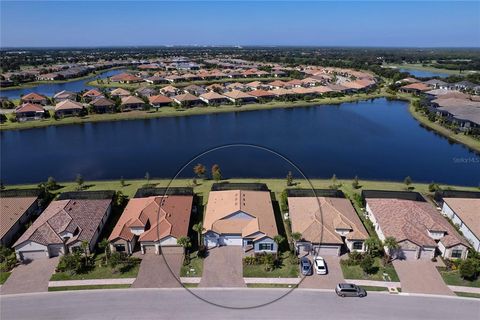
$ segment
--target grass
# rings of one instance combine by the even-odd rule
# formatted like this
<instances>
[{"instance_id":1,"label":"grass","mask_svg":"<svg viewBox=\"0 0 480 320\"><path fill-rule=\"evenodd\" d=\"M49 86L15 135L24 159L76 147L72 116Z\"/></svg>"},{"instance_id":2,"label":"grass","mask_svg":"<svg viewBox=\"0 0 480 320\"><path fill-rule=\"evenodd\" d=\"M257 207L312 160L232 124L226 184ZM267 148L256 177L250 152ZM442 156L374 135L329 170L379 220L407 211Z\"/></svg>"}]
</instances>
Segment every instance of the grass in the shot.
<instances>
[{"instance_id":1,"label":"grass","mask_svg":"<svg viewBox=\"0 0 480 320\"><path fill-rule=\"evenodd\" d=\"M109 285L93 285L75 286L71 286L53 287L49 287L48 290L52 292L57 291L68 291L83 290L104 289L113 289L128 288L131 286L128 284L113 284Z\"/></svg>"},{"instance_id":2,"label":"grass","mask_svg":"<svg viewBox=\"0 0 480 320\"><path fill-rule=\"evenodd\" d=\"M471 281L463 279L460 275L458 270L446 271L444 267L437 267L438 270L442 277L444 281L447 285L458 286L473 287L480 288L480 277L479 277L475 280Z\"/></svg>"},{"instance_id":3,"label":"grass","mask_svg":"<svg viewBox=\"0 0 480 320\"><path fill-rule=\"evenodd\" d=\"M98 279L125 278L136 278L139 268L139 263L130 269L123 272L114 272L114 269L109 266L104 266L102 263L103 254L97 254L95 257L95 267L91 270L85 273L71 275L71 274L63 272L55 273L52 276L50 280L52 281L73 280Z\"/></svg>"},{"instance_id":4,"label":"grass","mask_svg":"<svg viewBox=\"0 0 480 320\"><path fill-rule=\"evenodd\" d=\"M387 287L373 286L359 286L361 287L367 291L388 291L388 288Z\"/></svg>"},{"instance_id":5,"label":"grass","mask_svg":"<svg viewBox=\"0 0 480 320\"><path fill-rule=\"evenodd\" d=\"M190 262L187 266L182 264L180 271L180 276L183 277L201 277L203 272L203 267L204 259L197 257L197 252L194 252L190 254ZM192 273L189 271L192 269L196 270Z\"/></svg>"},{"instance_id":6,"label":"grass","mask_svg":"<svg viewBox=\"0 0 480 320\"><path fill-rule=\"evenodd\" d=\"M159 108L159 111L152 110L146 111L135 111L107 114L92 114L82 117L68 117L56 120L52 117L47 119L19 122L14 122L8 121L4 123L0 124L0 130L18 130L27 129L50 126L79 124L93 122L118 121L161 118L167 117L189 116L222 113L275 109L280 108L307 107L312 106L336 104L370 99L384 97L384 93L377 93L367 94L363 93L335 98L322 98L314 99L309 101L299 100L291 102L289 101L272 101L264 103L249 104L241 106L228 105L216 106L206 106L183 109L171 107L165 107Z\"/></svg>"},{"instance_id":7,"label":"grass","mask_svg":"<svg viewBox=\"0 0 480 320\"><path fill-rule=\"evenodd\" d=\"M264 283L266 284L258 283L251 283L246 285L249 288L296 288L297 286L298 285L286 284L272 284Z\"/></svg>"},{"instance_id":8,"label":"grass","mask_svg":"<svg viewBox=\"0 0 480 320\"><path fill-rule=\"evenodd\" d=\"M195 283L182 283L182 286L185 288L197 288L199 284Z\"/></svg>"},{"instance_id":9,"label":"grass","mask_svg":"<svg viewBox=\"0 0 480 320\"><path fill-rule=\"evenodd\" d=\"M464 75L468 73L470 71L465 70L465 71L460 72L460 70L456 70L437 68L429 66L423 66L423 64L385 64L385 66L391 67L395 67L405 69L417 70L422 71L441 73L443 73L451 75Z\"/></svg>"},{"instance_id":10,"label":"grass","mask_svg":"<svg viewBox=\"0 0 480 320\"><path fill-rule=\"evenodd\" d=\"M243 265L243 276L246 277L273 278L294 278L299 276L299 266L296 262L295 264L290 263L290 259L288 257L288 252L283 253L282 266L278 267L271 271L265 271L265 268L263 264L257 265Z\"/></svg>"},{"instance_id":11,"label":"grass","mask_svg":"<svg viewBox=\"0 0 480 320\"><path fill-rule=\"evenodd\" d=\"M341 264L343 275L345 279L356 279L367 280L380 281L384 281L383 277L383 273L387 273L390 277L392 282L398 282L399 280L398 276L392 264L383 268L381 265L381 259L377 257L375 260L374 265L378 268L376 273L372 274L366 274L359 265L348 266L343 264Z\"/></svg>"},{"instance_id":12,"label":"grass","mask_svg":"<svg viewBox=\"0 0 480 320\"><path fill-rule=\"evenodd\" d=\"M463 297L476 298L480 299L480 294L478 293L461 292L453 292L458 296Z\"/></svg>"},{"instance_id":13,"label":"grass","mask_svg":"<svg viewBox=\"0 0 480 320\"><path fill-rule=\"evenodd\" d=\"M0 285L4 284L11 274L11 272L0 272Z\"/></svg>"}]
</instances>

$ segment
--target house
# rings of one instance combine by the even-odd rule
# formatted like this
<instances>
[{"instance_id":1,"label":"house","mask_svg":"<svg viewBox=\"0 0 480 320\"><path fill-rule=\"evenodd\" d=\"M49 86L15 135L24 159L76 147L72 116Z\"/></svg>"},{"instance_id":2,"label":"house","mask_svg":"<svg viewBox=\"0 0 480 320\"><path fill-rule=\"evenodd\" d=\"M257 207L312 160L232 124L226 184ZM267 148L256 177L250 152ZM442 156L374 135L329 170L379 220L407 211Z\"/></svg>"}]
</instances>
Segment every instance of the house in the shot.
<instances>
[{"instance_id":1,"label":"house","mask_svg":"<svg viewBox=\"0 0 480 320\"><path fill-rule=\"evenodd\" d=\"M86 91L83 95L82 93L82 98L87 102L89 102L101 97L103 97L103 94L99 91L95 89L93 89Z\"/></svg>"},{"instance_id":2,"label":"house","mask_svg":"<svg viewBox=\"0 0 480 320\"><path fill-rule=\"evenodd\" d=\"M55 102L59 102L67 99L74 100L76 99L77 95L76 93L64 90L57 93L53 96L53 98Z\"/></svg>"},{"instance_id":3,"label":"house","mask_svg":"<svg viewBox=\"0 0 480 320\"><path fill-rule=\"evenodd\" d=\"M399 88L399 91L402 92L406 93L419 94L423 92L429 91L431 88L427 85L423 83L419 82L420 83L414 83L403 86Z\"/></svg>"},{"instance_id":4,"label":"house","mask_svg":"<svg viewBox=\"0 0 480 320\"><path fill-rule=\"evenodd\" d=\"M152 96L156 94L156 90L152 88L144 87L142 87L135 90L135 93L137 96L148 97Z\"/></svg>"},{"instance_id":5,"label":"house","mask_svg":"<svg viewBox=\"0 0 480 320\"><path fill-rule=\"evenodd\" d=\"M206 90L209 91L213 91L219 93L223 92L225 89L225 87L221 84L214 83L206 87Z\"/></svg>"},{"instance_id":6,"label":"house","mask_svg":"<svg viewBox=\"0 0 480 320\"><path fill-rule=\"evenodd\" d=\"M221 105L219 104L224 104L229 102L229 99L223 95L220 94L213 91L209 91L209 92L203 94L199 96L200 99L206 103L211 105L212 104Z\"/></svg>"},{"instance_id":7,"label":"house","mask_svg":"<svg viewBox=\"0 0 480 320\"><path fill-rule=\"evenodd\" d=\"M91 104L90 105L93 109L95 113L110 113L115 111L115 102L107 98L103 97L99 98L89 103Z\"/></svg>"},{"instance_id":8,"label":"house","mask_svg":"<svg viewBox=\"0 0 480 320\"><path fill-rule=\"evenodd\" d=\"M31 193L24 192L20 193L8 191L2 191L0 194L0 244L7 247L10 247L19 235L22 229L35 215L39 213L39 208L38 193L30 192Z\"/></svg>"},{"instance_id":9,"label":"house","mask_svg":"<svg viewBox=\"0 0 480 320\"><path fill-rule=\"evenodd\" d=\"M231 91L232 90L245 90L248 88L243 84L238 82L234 82L234 83L229 84L225 87L226 89Z\"/></svg>"},{"instance_id":10,"label":"house","mask_svg":"<svg viewBox=\"0 0 480 320\"><path fill-rule=\"evenodd\" d=\"M289 89L279 88L281 89L275 89L268 91L270 92L276 96L278 97L282 97L291 96L295 94Z\"/></svg>"},{"instance_id":11,"label":"house","mask_svg":"<svg viewBox=\"0 0 480 320\"><path fill-rule=\"evenodd\" d=\"M121 98L130 96L131 95L130 91L127 90L122 88L117 88L113 90L112 90L110 94L112 98L113 97L117 97Z\"/></svg>"},{"instance_id":12,"label":"house","mask_svg":"<svg viewBox=\"0 0 480 320\"><path fill-rule=\"evenodd\" d=\"M196 96L206 93L206 89L200 86L196 85L190 85L183 88L184 93L189 93L193 95L198 95Z\"/></svg>"},{"instance_id":13,"label":"house","mask_svg":"<svg viewBox=\"0 0 480 320\"><path fill-rule=\"evenodd\" d=\"M185 93L183 94L177 95L171 98L175 101L175 102L183 107L191 107L200 105L204 104L202 103L204 102L197 97L189 93Z\"/></svg>"},{"instance_id":14,"label":"house","mask_svg":"<svg viewBox=\"0 0 480 320\"><path fill-rule=\"evenodd\" d=\"M122 97L120 106L122 110L122 111L126 111L142 109L145 108L146 104L143 100L138 97L134 96L132 96Z\"/></svg>"},{"instance_id":15,"label":"house","mask_svg":"<svg viewBox=\"0 0 480 320\"><path fill-rule=\"evenodd\" d=\"M224 94L227 98L228 99L234 103L249 103L256 102L256 97L253 96L247 93L237 90L232 90L234 91L225 92Z\"/></svg>"},{"instance_id":16,"label":"house","mask_svg":"<svg viewBox=\"0 0 480 320\"><path fill-rule=\"evenodd\" d=\"M110 80L114 82L125 83L129 84L130 83L135 83L143 81L143 79L129 73L120 73L122 74L115 75L110 78Z\"/></svg>"},{"instance_id":17,"label":"house","mask_svg":"<svg viewBox=\"0 0 480 320\"><path fill-rule=\"evenodd\" d=\"M368 238L368 234L350 201L344 197L320 196L322 197L302 196L289 196L288 200L289 214L292 228L292 232L298 232L302 235L302 239L294 244L298 252L314 252L314 254L323 256L328 255L338 256L347 251L353 251L364 252L366 248L363 242Z\"/></svg>"},{"instance_id":18,"label":"house","mask_svg":"<svg viewBox=\"0 0 480 320\"><path fill-rule=\"evenodd\" d=\"M293 79L285 83L284 87L287 88L301 87L304 83L302 80L297 79Z\"/></svg>"},{"instance_id":19,"label":"house","mask_svg":"<svg viewBox=\"0 0 480 320\"><path fill-rule=\"evenodd\" d=\"M129 254L133 253L135 247L138 243L142 254L149 253L160 254L162 247L178 246L177 241L180 237L187 236L189 229L189 224L192 208L193 196L189 195L167 195L165 196L154 196L139 198L134 198L129 201L125 209L113 230L109 238L110 244L112 251L123 252Z\"/></svg>"},{"instance_id":20,"label":"house","mask_svg":"<svg viewBox=\"0 0 480 320\"><path fill-rule=\"evenodd\" d=\"M477 252L480 252L480 193L477 192L477 198L468 198L446 197L443 198L442 213L452 221L459 229L472 246Z\"/></svg>"},{"instance_id":21,"label":"house","mask_svg":"<svg viewBox=\"0 0 480 320\"><path fill-rule=\"evenodd\" d=\"M149 103L154 107L158 107L169 106L172 104L173 100L170 98L166 96L162 95L155 95L149 97Z\"/></svg>"},{"instance_id":22,"label":"house","mask_svg":"<svg viewBox=\"0 0 480 320\"><path fill-rule=\"evenodd\" d=\"M271 199L270 192L266 191L224 190L220 191L210 191L203 224L204 230L204 243L206 247L211 248L218 246L241 246L246 251L252 250L256 253L267 252L271 253L277 252L278 248L273 239L278 233Z\"/></svg>"},{"instance_id":23,"label":"house","mask_svg":"<svg viewBox=\"0 0 480 320\"><path fill-rule=\"evenodd\" d=\"M418 259L430 259L434 258L438 249L442 257L450 259L455 258L465 259L467 256L469 244L442 215L440 215L434 207L422 198L423 201L402 198L401 196L395 198L395 193L391 192L391 198L369 198L365 197L366 205L366 215L372 222L380 240L384 241L387 237L391 237L395 238L400 247L397 251L389 253L394 257L401 259L413 260Z\"/></svg>"},{"instance_id":24,"label":"house","mask_svg":"<svg viewBox=\"0 0 480 320\"><path fill-rule=\"evenodd\" d=\"M30 103L24 103L16 108L14 111L17 121L19 121L38 120L43 118L45 114L45 111L42 105Z\"/></svg>"},{"instance_id":25,"label":"house","mask_svg":"<svg viewBox=\"0 0 480 320\"><path fill-rule=\"evenodd\" d=\"M25 95L20 98L21 103L30 103L34 104L47 105L48 101L48 100L45 96L35 93L30 93Z\"/></svg>"},{"instance_id":26,"label":"house","mask_svg":"<svg viewBox=\"0 0 480 320\"><path fill-rule=\"evenodd\" d=\"M431 106L436 113L446 117L450 121L458 125L460 129L464 131L472 128L476 128L480 127L480 101L479 97L466 95L462 93L447 93L449 94L442 95L431 101Z\"/></svg>"},{"instance_id":27,"label":"house","mask_svg":"<svg viewBox=\"0 0 480 320\"><path fill-rule=\"evenodd\" d=\"M276 97L276 95L270 91L263 90L261 89L257 89L259 90L255 90L248 92L248 94L254 97L258 100L268 100L272 99Z\"/></svg>"},{"instance_id":28,"label":"house","mask_svg":"<svg viewBox=\"0 0 480 320\"><path fill-rule=\"evenodd\" d=\"M149 77L145 79L146 82L152 84L158 84L169 83L169 81L162 77L154 75L154 76Z\"/></svg>"},{"instance_id":29,"label":"house","mask_svg":"<svg viewBox=\"0 0 480 320\"><path fill-rule=\"evenodd\" d=\"M269 89L278 89L287 87L286 83L280 80L276 80L271 82L266 85Z\"/></svg>"},{"instance_id":30,"label":"house","mask_svg":"<svg viewBox=\"0 0 480 320\"><path fill-rule=\"evenodd\" d=\"M469 81L463 81L455 83L454 84L456 90L461 90L465 91L469 90L473 90L473 89L476 85L473 83Z\"/></svg>"},{"instance_id":31,"label":"house","mask_svg":"<svg viewBox=\"0 0 480 320\"><path fill-rule=\"evenodd\" d=\"M92 252L96 244L106 222L110 214L112 201L111 199L82 199L82 197L76 198L65 199L61 197L60 200L52 201L49 205L18 240L13 244L17 257L20 261L31 260L53 257L61 255L81 249L82 242L86 241L88 244L88 251ZM84 195L89 192L80 192Z\"/></svg>"},{"instance_id":32,"label":"house","mask_svg":"<svg viewBox=\"0 0 480 320\"><path fill-rule=\"evenodd\" d=\"M81 114L83 112L84 108L83 104L82 104L78 102L67 99L60 102L56 104L55 109L55 115L59 117L72 116L77 116Z\"/></svg>"},{"instance_id":33,"label":"house","mask_svg":"<svg viewBox=\"0 0 480 320\"><path fill-rule=\"evenodd\" d=\"M160 92L165 95L169 97L171 97L178 94L180 91L179 89L173 86L169 85L160 89Z\"/></svg>"},{"instance_id":34,"label":"house","mask_svg":"<svg viewBox=\"0 0 480 320\"><path fill-rule=\"evenodd\" d=\"M250 82L244 85L249 89L254 90L263 88L264 86L262 82L258 81L252 81L254 82Z\"/></svg>"},{"instance_id":35,"label":"house","mask_svg":"<svg viewBox=\"0 0 480 320\"><path fill-rule=\"evenodd\" d=\"M423 82L425 84L433 89L438 89L446 85L447 85L447 83L441 80L437 79L433 79Z\"/></svg>"}]
</instances>

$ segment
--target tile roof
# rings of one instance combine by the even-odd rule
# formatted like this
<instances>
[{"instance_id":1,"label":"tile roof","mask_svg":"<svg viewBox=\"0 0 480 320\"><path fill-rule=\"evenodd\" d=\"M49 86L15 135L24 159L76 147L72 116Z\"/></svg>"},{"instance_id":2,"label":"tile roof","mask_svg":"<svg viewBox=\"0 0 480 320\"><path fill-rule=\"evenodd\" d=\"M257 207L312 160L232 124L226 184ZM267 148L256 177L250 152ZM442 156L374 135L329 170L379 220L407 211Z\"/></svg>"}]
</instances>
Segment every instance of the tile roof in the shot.
<instances>
[{"instance_id":1,"label":"tile roof","mask_svg":"<svg viewBox=\"0 0 480 320\"><path fill-rule=\"evenodd\" d=\"M34 100L39 101L46 100L46 97L43 96L39 94L32 92L33 93L29 93L21 97L21 100Z\"/></svg>"},{"instance_id":2,"label":"tile roof","mask_svg":"<svg viewBox=\"0 0 480 320\"><path fill-rule=\"evenodd\" d=\"M443 231L447 233L440 241L447 247L460 244L469 245L458 233L454 228L430 203L417 201L397 199L385 199L367 198L367 205L369 206L383 233L387 237L392 236L399 242L404 240L408 240L420 246L436 246L436 242L428 235L428 230Z\"/></svg>"},{"instance_id":3,"label":"tile roof","mask_svg":"<svg viewBox=\"0 0 480 320\"><path fill-rule=\"evenodd\" d=\"M25 213L27 209L31 207L33 203L37 201L37 197L0 197L0 239L4 237L6 234Z\"/></svg>"},{"instance_id":4,"label":"tile roof","mask_svg":"<svg viewBox=\"0 0 480 320\"><path fill-rule=\"evenodd\" d=\"M15 113L30 112L43 112L45 111L43 107L41 105L29 103L25 103L19 106L15 109Z\"/></svg>"},{"instance_id":5,"label":"tile roof","mask_svg":"<svg viewBox=\"0 0 480 320\"><path fill-rule=\"evenodd\" d=\"M479 238L480 236L480 199L474 198L443 198L443 200L455 213L472 232Z\"/></svg>"},{"instance_id":6,"label":"tile roof","mask_svg":"<svg viewBox=\"0 0 480 320\"><path fill-rule=\"evenodd\" d=\"M115 105L115 102L111 100L104 97L100 97L100 98L94 100L90 103L92 106L99 107L111 106Z\"/></svg>"},{"instance_id":7,"label":"tile roof","mask_svg":"<svg viewBox=\"0 0 480 320\"><path fill-rule=\"evenodd\" d=\"M209 91L209 92L203 94L198 97L208 100L213 100L226 99L226 97L213 91Z\"/></svg>"},{"instance_id":8,"label":"tile roof","mask_svg":"<svg viewBox=\"0 0 480 320\"><path fill-rule=\"evenodd\" d=\"M233 90L229 92L225 92L224 95L230 98L235 99L239 99L252 98L254 97L249 94L238 90Z\"/></svg>"},{"instance_id":9,"label":"tile roof","mask_svg":"<svg viewBox=\"0 0 480 320\"><path fill-rule=\"evenodd\" d=\"M254 90L247 93L250 94L252 96L260 98L263 97L273 97L276 95L270 91L269 91L258 89L259 90Z\"/></svg>"},{"instance_id":10,"label":"tile roof","mask_svg":"<svg viewBox=\"0 0 480 320\"><path fill-rule=\"evenodd\" d=\"M414 83L410 84L400 87L402 89L410 89L422 91L429 91L430 89L430 87L429 86L425 84L420 82L421 83Z\"/></svg>"},{"instance_id":11,"label":"tile roof","mask_svg":"<svg viewBox=\"0 0 480 320\"><path fill-rule=\"evenodd\" d=\"M151 104L164 103L171 103L173 100L168 97L167 97L163 95L154 95L156 96L151 96L149 97L149 101Z\"/></svg>"},{"instance_id":12,"label":"tile roof","mask_svg":"<svg viewBox=\"0 0 480 320\"><path fill-rule=\"evenodd\" d=\"M99 91L95 89L90 89L92 90L89 90L82 95L84 97L94 97L103 96L103 94Z\"/></svg>"},{"instance_id":13,"label":"tile roof","mask_svg":"<svg viewBox=\"0 0 480 320\"><path fill-rule=\"evenodd\" d=\"M126 96L128 97L124 97L121 99L121 103L122 105L137 104L144 104L145 102L141 99L135 96Z\"/></svg>"},{"instance_id":14,"label":"tile roof","mask_svg":"<svg viewBox=\"0 0 480 320\"><path fill-rule=\"evenodd\" d=\"M349 200L344 198L322 197L288 197L289 211L293 232L300 232L305 240L315 243L343 244L342 236L335 229L347 229L351 230L346 236L347 239L354 240L364 240L369 237L366 230Z\"/></svg>"},{"instance_id":15,"label":"tile roof","mask_svg":"<svg viewBox=\"0 0 480 320\"><path fill-rule=\"evenodd\" d=\"M62 110L83 109L84 107L81 103L67 99L56 104L55 109L55 111Z\"/></svg>"},{"instance_id":16,"label":"tile roof","mask_svg":"<svg viewBox=\"0 0 480 320\"><path fill-rule=\"evenodd\" d=\"M184 93L186 94L182 94L174 96L173 99L180 102L197 101L199 100L199 98L189 93Z\"/></svg>"},{"instance_id":17,"label":"tile roof","mask_svg":"<svg viewBox=\"0 0 480 320\"><path fill-rule=\"evenodd\" d=\"M211 230L221 234L224 233L232 233L241 234L244 238L259 232L264 234L272 238L278 234L270 194L269 192L262 191L228 190L226 191L210 191L204 221L205 232ZM237 218L230 218L231 215L240 211L252 217L251 219Z\"/></svg>"},{"instance_id":18,"label":"tile roof","mask_svg":"<svg viewBox=\"0 0 480 320\"><path fill-rule=\"evenodd\" d=\"M145 227L150 224L150 228L139 236L139 241L158 241L168 236L172 236L178 239L179 237L188 235L188 230L193 199L193 196L187 196L172 195L168 196L155 196L143 198L134 198L129 201L125 209L113 230L109 238L110 242L120 238L129 241L133 239L134 235L130 230L131 227Z\"/></svg>"},{"instance_id":19,"label":"tile roof","mask_svg":"<svg viewBox=\"0 0 480 320\"><path fill-rule=\"evenodd\" d=\"M36 242L44 245L64 243L59 234L65 231L73 232L78 228L78 234L67 241L67 244L77 241L92 241L98 227L111 203L111 200L91 200L76 199L72 200L65 200L53 201L17 241L13 246L17 246L28 240Z\"/></svg>"},{"instance_id":20,"label":"tile roof","mask_svg":"<svg viewBox=\"0 0 480 320\"><path fill-rule=\"evenodd\" d=\"M119 96L126 96L131 94L130 91L127 90L122 88L117 88L111 91L111 93L112 96L118 95Z\"/></svg>"}]
</instances>

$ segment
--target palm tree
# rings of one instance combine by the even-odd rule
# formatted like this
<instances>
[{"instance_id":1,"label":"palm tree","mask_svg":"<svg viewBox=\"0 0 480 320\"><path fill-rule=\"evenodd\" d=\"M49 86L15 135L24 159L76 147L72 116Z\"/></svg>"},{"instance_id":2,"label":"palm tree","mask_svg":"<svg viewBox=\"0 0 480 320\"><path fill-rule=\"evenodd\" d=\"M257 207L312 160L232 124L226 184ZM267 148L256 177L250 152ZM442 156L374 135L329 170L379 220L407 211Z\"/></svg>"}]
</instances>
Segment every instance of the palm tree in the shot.
<instances>
[{"instance_id":1,"label":"palm tree","mask_svg":"<svg viewBox=\"0 0 480 320\"><path fill-rule=\"evenodd\" d=\"M202 245L201 240L202 233L205 229L204 230L202 222L196 223L198 224L193 225L192 229L196 232L197 232L197 238L199 248Z\"/></svg>"},{"instance_id":2,"label":"palm tree","mask_svg":"<svg viewBox=\"0 0 480 320\"><path fill-rule=\"evenodd\" d=\"M292 239L296 242L301 240L302 238L302 234L299 232L293 232L291 235Z\"/></svg>"},{"instance_id":3,"label":"palm tree","mask_svg":"<svg viewBox=\"0 0 480 320\"><path fill-rule=\"evenodd\" d=\"M177 244L184 248L184 258L186 262L187 256L187 248L190 248L192 244L191 243L190 238L186 236L183 236L177 239Z\"/></svg>"},{"instance_id":4,"label":"palm tree","mask_svg":"<svg viewBox=\"0 0 480 320\"><path fill-rule=\"evenodd\" d=\"M85 265L87 265L88 257L89 242L87 241L82 241L81 243L81 247L84 254L85 260Z\"/></svg>"},{"instance_id":5,"label":"palm tree","mask_svg":"<svg viewBox=\"0 0 480 320\"><path fill-rule=\"evenodd\" d=\"M384 247L386 247L388 256L390 257L389 260L390 261L393 251L399 248L400 247L395 238L393 237L386 237L386 238L383 243Z\"/></svg>"},{"instance_id":6,"label":"palm tree","mask_svg":"<svg viewBox=\"0 0 480 320\"><path fill-rule=\"evenodd\" d=\"M278 252L280 248L281 243L283 243L285 239L284 237L280 235L275 235L273 239L274 241L277 245L276 257L278 260Z\"/></svg>"},{"instance_id":7,"label":"palm tree","mask_svg":"<svg viewBox=\"0 0 480 320\"><path fill-rule=\"evenodd\" d=\"M106 265L108 265L109 247L109 241L105 238L97 244L99 248L104 250L105 256L105 261Z\"/></svg>"},{"instance_id":8,"label":"palm tree","mask_svg":"<svg viewBox=\"0 0 480 320\"><path fill-rule=\"evenodd\" d=\"M380 244L377 238L371 236L365 240L364 243L366 250L368 254L372 254L375 250L378 250Z\"/></svg>"}]
</instances>

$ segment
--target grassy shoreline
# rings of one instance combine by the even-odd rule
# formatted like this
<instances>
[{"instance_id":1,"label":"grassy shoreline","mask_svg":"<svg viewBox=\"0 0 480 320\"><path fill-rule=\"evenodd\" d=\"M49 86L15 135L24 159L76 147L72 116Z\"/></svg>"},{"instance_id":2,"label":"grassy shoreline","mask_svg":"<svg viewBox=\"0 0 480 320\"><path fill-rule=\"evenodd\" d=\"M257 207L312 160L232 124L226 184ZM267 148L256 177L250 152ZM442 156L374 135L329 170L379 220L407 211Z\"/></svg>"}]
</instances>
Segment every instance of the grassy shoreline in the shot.
<instances>
[{"instance_id":1,"label":"grassy shoreline","mask_svg":"<svg viewBox=\"0 0 480 320\"><path fill-rule=\"evenodd\" d=\"M394 67L399 69L414 70L430 72L435 73L442 73L452 75L465 75L475 71L471 70L465 70L460 73L460 70L442 69L428 66L424 66L421 64L384 64L385 67Z\"/></svg>"}]
</instances>

